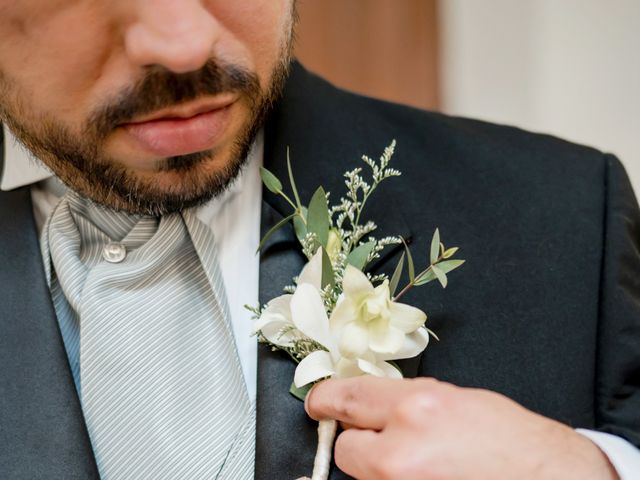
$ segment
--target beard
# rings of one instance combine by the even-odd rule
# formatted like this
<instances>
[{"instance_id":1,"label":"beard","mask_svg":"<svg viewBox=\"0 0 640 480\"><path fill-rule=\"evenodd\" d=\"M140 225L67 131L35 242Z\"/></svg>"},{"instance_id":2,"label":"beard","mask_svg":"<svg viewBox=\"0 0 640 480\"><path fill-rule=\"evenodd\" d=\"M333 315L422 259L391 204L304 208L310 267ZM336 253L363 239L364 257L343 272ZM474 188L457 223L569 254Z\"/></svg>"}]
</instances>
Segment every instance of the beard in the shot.
<instances>
[{"instance_id":1,"label":"beard","mask_svg":"<svg viewBox=\"0 0 640 480\"><path fill-rule=\"evenodd\" d=\"M13 106L6 103L0 106L0 117L12 131L18 140L47 165L66 185L80 194L102 205L129 213L158 216L201 205L224 191L237 176L245 163L256 135L261 129L269 111L281 95L288 73L291 56L291 46L289 41L280 60L274 68L268 86L262 89L256 74L238 66L219 63L211 59L199 71L177 74L159 66L146 68L145 75L136 84L120 92L93 110L79 135L47 116L39 116L37 122L24 122L24 102L18 99ZM155 171L159 173L170 173L172 180L169 185L161 186L154 178L153 173L141 175L104 153L106 141L118 126L144 115L185 102L229 92L236 93L248 112L229 152L222 152L215 149L157 160Z\"/></svg>"}]
</instances>

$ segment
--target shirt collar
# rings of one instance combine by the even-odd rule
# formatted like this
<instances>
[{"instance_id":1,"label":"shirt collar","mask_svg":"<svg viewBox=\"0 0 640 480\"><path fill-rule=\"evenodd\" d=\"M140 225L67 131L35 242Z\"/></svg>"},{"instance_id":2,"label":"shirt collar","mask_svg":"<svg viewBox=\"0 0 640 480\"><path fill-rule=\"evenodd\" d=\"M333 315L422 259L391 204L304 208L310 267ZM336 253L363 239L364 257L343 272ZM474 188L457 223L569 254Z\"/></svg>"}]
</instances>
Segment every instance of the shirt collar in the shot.
<instances>
[{"instance_id":1,"label":"shirt collar","mask_svg":"<svg viewBox=\"0 0 640 480\"><path fill-rule=\"evenodd\" d=\"M0 190L9 190L36 183L52 176L51 172L23 146L19 143L15 137L4 124L2 126L4 133L4 152L0 152L4 159L4 165L3 169L0 173Z\"/></svg>"},{"instance_id":2,"label":"shirt collar","mask_svg":"<svg viewBox=\"0 0 640 480\"><path fill-rule=\"evenodd\" d=\"M196 216L205 224L210 225L221 209L226 208L234 198L240 194L249 195L253 185L251 179L260 178L259 169L263 164L264 144L264 132L262 129L257 135L251 148L246 162L242 170L222 194L214 197L202 206L196 208Z\"/></svg>"}]
</instances>

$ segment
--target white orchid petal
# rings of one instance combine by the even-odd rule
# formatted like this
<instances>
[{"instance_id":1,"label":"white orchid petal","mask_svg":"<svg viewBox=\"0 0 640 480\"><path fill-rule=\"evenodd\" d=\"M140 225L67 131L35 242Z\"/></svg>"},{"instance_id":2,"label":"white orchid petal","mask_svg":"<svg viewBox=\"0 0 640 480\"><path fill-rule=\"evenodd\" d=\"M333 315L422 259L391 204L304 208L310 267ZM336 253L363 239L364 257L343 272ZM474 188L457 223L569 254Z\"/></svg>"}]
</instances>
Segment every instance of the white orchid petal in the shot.
<instances>
[{"instance_id":1,"label":"white orchid petal","mask_svg":"<svg viewBox=\"0 0 640 480\"><path fill-rule=\"evenodd\" d=\"M293 324L306 336L319 343L329 350L335 350L335 342L331 334L329 327L329 323L323 302L317 289L311 285L306 283L298 286L291 300L291 311Z\"/></svg>"},{"instance_id":2,"label":"white orchid petal","mask_svg":"<svg viewBox=\"0 0 640 480\"><path fill-rule=\"evenodd\" d=\"M256 334L262 330L265 326L271 323L278 321L274 316L266 316L263 314L259 319L254 322L252 329L252 334Z\"/></svg>"},{"instance_id":3,"label":"white orchid petal","mask_svg":"<svg viewBox=\"0 0 640 480\"><path fill-rule=\"evenodd\" d=\"M330 317L330 327L334 335L339 335L339 332L348 324L354 321L357 317L357 309L355 304L350 297L342 296L338 301Z\"/></svg>"},{"instance_id":4,"label":"white orchid petal","mask_svg":"<svg viewBox=\"0 0 640 480\"><path fill-rule=\"evenodd\" d=\"M401 303L391 302L389 306L389 311L391 318L391 324L405 333L411 333L415 331L420 327L423 326L427 318L426 314L418 308Z\"/></svg>"},{"instance_id":5,"label":"white orchid petal","mask_svg":"<svg viewBox=\"0 0 640 480\"><path fill-rule=\"evenodd\" d=\"M374 364L378 362L379 360L379 356L374 353L375 352L367 351L360 358Z\"/></svg>"},{"instance_id":6,"label":"white orchid petal","mask_svg":"<svg viewBox=\"0 0 640 480\"><path fill-rule=\"evenodd\" d=\"M425 327L420 327L417 331L405 336L404 343L401 349L394 354L382 355L378 356L383 360L397 360L401 359L412 358L418 355L424 351L428 345L429 341L429 334Z\"/></svg>"},{"instance_id":7,"label":"white orchid petal","mask_svg":"<svg viewBox=\"0 0 640 480\"><path fill-rule=\"evenodd\" d=\"M351 322L344 327L340 333L339 340L339 350L342 356L349 358L361 357L368 350L369 344L369 330L357 322Z\"/></svg>"},{"instance_id":8,"label":"white orchid petal","mask_svg":"<svg viewBox=\"0 0 640 480\"><path fill-rule=\"evenodd\" d=\"M275 298L270 301L262 312L261 317L254 322L253 330L255 334L258 331L265 325L273 321L283 321L283 319L291 319L290 307L290 303L292 295L287 294Z\"/></svg>"},{"instance_id":9,"label":"white orchid petal","mask_svg":"<svg viewBox=\"0 0 640 480\"><path fill-rule=\"evenodd\" d=\"M394 327L390 326L387 328L369 328L369 345L372 351L381 354L394 356L403 346L405 339L405 334L400 330Z\"/></svg>"},{"instance_id":10,"label":"white orchid petal","mask_svg":"<svg viewBox=\"0 0 640 480\"><path fill-rule=\"evenodd\" d=\"M271 322L261 328L261 334L272 344L283 347L294 347L294 340L303 337L293 325L287 322Z\"/></svg>"},{"instance_id":11,"label":"white orchid petal","mask_svg":"<svg viewBox=\"0 0 640 480\"><path fill-rule=\"evenodd\" d=\"M389 282L388 280L384 280L384 282L375 287L374 290L376 296L379 296L387 300L391 298L389 287Z\"/></svg>"},{"instance_id":12,"label":"white orchid petal","mask_svg":"<svg viewBox=\"0 0 640 480\"><path fill-rule=\"evenodd\" d=\"M292 295L283 295L270 301L260 317L253 325L253 333L259 332L270 342L276 345L283 346L293 346L293 341L297 335L291 317L290 304Z\"/></svg>"},{"instance_id":13,"label":"white orchid petal","mask_svg":"<svg viewBox=\"0 0 640 480\"><path fill-rule=\"evenodd\" d=\"M358 297L363 295L370 294L375 290L373 286L365 274L351 265L346 266L343 278L343 290L346 295Z\"/></svg>"},{"instance_id":14,"label":"white orchid petal","mask_svg":"<svg viewBox=\"0 0 640 480\"><path fill-rule=\"evenodd\" d=\"M385 371L375 364L366 360L362 359L358 359L357 363L359 368L365 373L371 375L378 377L385 377ZM383 363L385 362L380 362Z\"/></svg>"},{"instance_id":15,"label":"white orchid petal","mask_svg":"<svg viewBox=\"0 0 640 480\"><path fill-rule=\"evenodd\" d=\"M298 388L323 378L331 376L335 374L335 370L331 356L328 352L322 350L313 352L304 358L298 365L295 371L294 378L294 385Z\"/></svg>"},{"instance_id":16,"label":"white orchid petal","mask_svg":"<svg viewBox=\"0 0 640 480\"><path fill-rule=\"evenodd\" d=\"M340 358L339 361L335 362L336 368L336 373L333 378L348 378L360 376L364 373L358 366L358 359L352 359Z\"/></svg>"},{"instance_id":17,"label":"white orchid petal","mask_svg":"<svg viewBox=\"0 0 640 480\"><path fill-rule=\"evenodd\" d=\"M383 371L383 376L387 378L398 379L403 379L403 373L394 366L386 362L379 362L377 365L378 368Z\"/></svg>"},{"instance_id":18,"label":"white orchid petal","mask_svg":"<svg viewBox=\"0 0 640 480\"><path fill-rule=\"evenodd\" d=\"M305 283L312 285L317 289L321 289L322 273L322 248L319 248L302 270L298 277L297 284L301 285Z\"/></svg>"}]
</instances>

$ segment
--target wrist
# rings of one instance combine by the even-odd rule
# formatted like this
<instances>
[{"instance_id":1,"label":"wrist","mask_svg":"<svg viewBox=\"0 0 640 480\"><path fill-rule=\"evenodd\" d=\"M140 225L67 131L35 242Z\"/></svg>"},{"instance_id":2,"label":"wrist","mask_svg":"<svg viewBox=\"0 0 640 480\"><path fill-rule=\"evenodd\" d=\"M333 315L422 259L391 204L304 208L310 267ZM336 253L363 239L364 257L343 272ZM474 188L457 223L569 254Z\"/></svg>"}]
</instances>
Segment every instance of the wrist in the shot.
<instances>
[{"instance_id":1,"label":"wrist","mask_svg":"<svg viewBox=\"0 0 640 480\"><path fill-rule=\"evenodd\" d=\"M550 461L545 462L546 473L542 478L557 479L565 479L572 478L584 480L621 480L606 454L595 443L566 425L557 424L555 439L547 444L551 448L553 453L549 456Z\"/></svg>"}]
</instances>

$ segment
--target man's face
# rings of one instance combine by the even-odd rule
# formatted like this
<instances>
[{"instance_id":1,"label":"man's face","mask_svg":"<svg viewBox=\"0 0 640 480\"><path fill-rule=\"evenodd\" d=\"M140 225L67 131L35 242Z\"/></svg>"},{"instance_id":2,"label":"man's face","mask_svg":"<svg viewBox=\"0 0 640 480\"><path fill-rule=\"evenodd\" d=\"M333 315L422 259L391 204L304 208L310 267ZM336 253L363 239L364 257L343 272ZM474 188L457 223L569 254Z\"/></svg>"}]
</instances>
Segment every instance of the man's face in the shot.
<instances>
[{"instance_id":1,"label":"man's face","mask_svg":"<svg viewBox=\"0 0 640 480\"><path fill-rule=\"evenodd\" d=\"M268 109L282 88L289 60L294 16L294 0L0 0L0 120L69 186L103 204L135 213L161 214L196 205L219 193L238 172Z\"/></svg>"}]
</instances>

